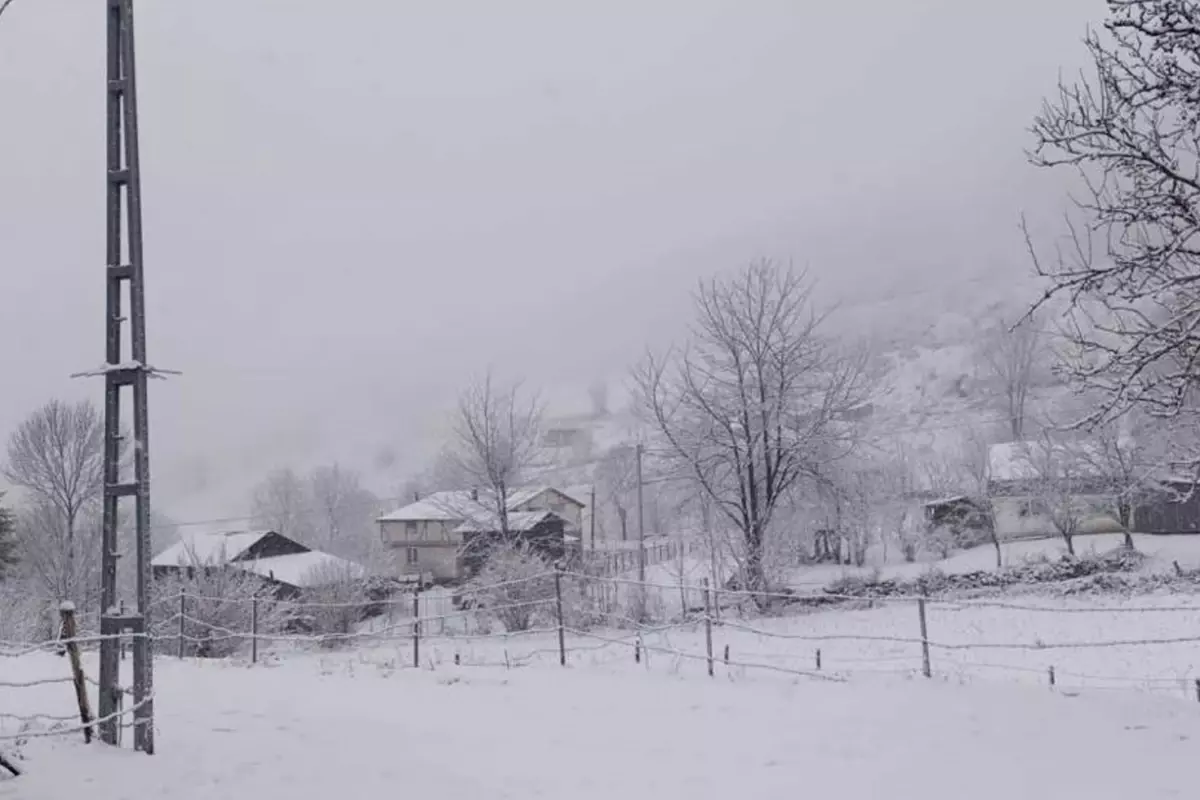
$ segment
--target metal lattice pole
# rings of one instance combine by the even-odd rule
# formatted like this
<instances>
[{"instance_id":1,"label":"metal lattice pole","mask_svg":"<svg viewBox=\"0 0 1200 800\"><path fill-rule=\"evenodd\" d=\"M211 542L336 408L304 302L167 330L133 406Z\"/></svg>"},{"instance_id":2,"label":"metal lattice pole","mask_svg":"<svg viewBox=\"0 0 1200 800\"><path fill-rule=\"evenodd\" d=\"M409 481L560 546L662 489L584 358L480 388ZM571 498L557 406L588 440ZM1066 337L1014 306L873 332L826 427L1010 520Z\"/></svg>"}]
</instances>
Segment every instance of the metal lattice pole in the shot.
<instances>
[{"instance_id":1,"label":"metal lattice pole","mask_svg":"<svg viewBox=\"0 0 1200 800\"><path fill-rule=\"evenodd\" d=\"M107 133L106 362L101 371L105 380L105 476L102 549L101 636L99 710L102 741L117 745L118 720L110 718L121 708L119 633L133 633L133 695L134 749L153 753L153 663L149 621L150 555L149 458L147 380L154 372L146 360L141 204L132 0L107 0ZM136 544L135 549L136 594L131 612L123 612L117 594L119 504L123 498L132 498L135 505ZM132 391L133 432L132 477L122 476L121 399L125 387ZM129 357L125 358L122 331L125 323L129 324ZM122 304L127 290L130 313L127 318Z\"/></svg>"}]
</instances>

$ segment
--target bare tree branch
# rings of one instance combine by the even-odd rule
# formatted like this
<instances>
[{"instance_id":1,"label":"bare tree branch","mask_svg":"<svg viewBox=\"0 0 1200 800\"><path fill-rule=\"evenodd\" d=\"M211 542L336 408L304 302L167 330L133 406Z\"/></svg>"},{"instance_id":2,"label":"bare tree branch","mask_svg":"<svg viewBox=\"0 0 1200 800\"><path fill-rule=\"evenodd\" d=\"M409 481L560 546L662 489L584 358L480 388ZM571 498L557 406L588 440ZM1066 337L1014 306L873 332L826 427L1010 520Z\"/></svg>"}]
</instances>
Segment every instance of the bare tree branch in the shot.
<instances>
[{"instance_id":1,"label":"bare tree branch","mask_svg":"<svg viewBox=\"0 0 1200 800\"><path fill-rule=\"evenodd\" d=\"M1200 105L1195 88L1200 82L1200 6L1186 0L1109 0L1105 34L1093 31L1084 39L1095 69L1094 79L1061 84L1056 96L1045 103L1033 126L1036 144L1029 158L1036 166L1073 169L1079 176L1085 193L1075 201L1079 219L1068 223L1069 247L1046 260L1030 246L1037 270L1051 281L1044 299L1060 295L1071 303L1065 332L1072 348L1062 367L1071 380L1097 394L1101 402L1082 422L1095 426L1135 408L1159 417L1195 412L1200 336Z\"/></svg>"},{"instance_id":2,"label":"bare tree branch","mask_svg":"<svg viewBox=\"0 0 1200 800\"><path fill-rule=\"evenodd\" d=\"M519 486L530 468L535 464L540 441L541 404L536 396L523 393L519 382L497 386L490 373L470 387L461 395L454 425L454 441L449 450L450 459L461 479L472 487L486 490L480 496L491 502L501 535L507 539L509 535L509 498L511 491Z\"/></svg>"},{"instance_id":3,"label":"bare tree branch","mask_svg":"<svg viewBox=\"0 0 1200 800\"><path fill-rule=\"evenodd\" d=\"M53 399L26 419L9 438L4 476L28 495L31 512L22 526L28 547L44 552L43 569L55 571L44 575L49 585L62 599L81 600L76 594L85 587L80 571L78 535L86 513L97 506L103 495L104 481L103 422L97 408L85 401L72 405Z\"/></svg>"},{"instance_id":4,"label":"bare tree branch","mask_svg":"<svg viewBox=\"0 0 1200 800\"><path fill-rule=\"evenodd\" d=\"M803 477L816 474L821 465L847 452L853 439L845 414L865 401L865 359L847 356L820 332L825 316L814 309L805 274L761 260L733 277L702 283L695 297L697 317L690 343L659 358L649 354L635 373L643 405L668 460L674 462L676 473L689 475L718 511L743 534L745 582L753 589L765 588L764 542L776 508Z\"/></svg>"}]
</instances>

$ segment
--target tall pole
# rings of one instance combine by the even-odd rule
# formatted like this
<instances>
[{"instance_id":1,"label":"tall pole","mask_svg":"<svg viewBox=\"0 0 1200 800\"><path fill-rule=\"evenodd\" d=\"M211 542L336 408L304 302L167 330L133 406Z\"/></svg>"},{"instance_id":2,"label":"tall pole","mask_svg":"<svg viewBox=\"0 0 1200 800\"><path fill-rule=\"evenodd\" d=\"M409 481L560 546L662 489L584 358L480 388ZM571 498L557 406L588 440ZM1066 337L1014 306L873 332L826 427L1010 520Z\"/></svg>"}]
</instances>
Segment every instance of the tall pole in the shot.
<instances>
[{"instance_id":1,"label":"tall pole","mask_svg":"<svg viewBox=\"0 0 1200 800\"><path fill-rule=\"evenodd\" d=\"M594 482L590 489L589 523L590 531L590 550L594 553L596 545L595 537L596 529L596 490Z\"/></svg>"},{"instance_id":2,"label":"tall pole","mask_svg":"<svg viewBox=\"0 0 1200 800\"><path fill-rule=\"evenodd\" d=\"M639 546L638 559L638 577L639 583L644 583L646 579L644 514L643 491L644 484L643 477L643 445L639 443L635 448L636 462L637 496L637 521Z\"/></svg>"},{"instance_id":3,"label":"tall pole","mask_svg":"<svg viewBox=\"0 0 1200 800\"><path fill-rule=\"evenodd\" d=\"M100 372L105 377L104 474L101 569L101 633L99 711L101 740L116 745L119 720L115 718L121 700L119 635L133 633L133 693L134 749L153 754L153 665L149 618L150 562L149 450L147 381L153 371L147 363L143 277L143 239L133 14L132 0L107 0L107 80L106 361ZM132 612L123 611L117 595L118 530L119 504L124 497L135 500L135 598ZM122 476L121 396L123 388L131 389L133 428L132 476ZM123 325L129 323L129 357L123 353ZM130 300L128 317L122 306L126 289Z\"/></svg>"}]
</instances>

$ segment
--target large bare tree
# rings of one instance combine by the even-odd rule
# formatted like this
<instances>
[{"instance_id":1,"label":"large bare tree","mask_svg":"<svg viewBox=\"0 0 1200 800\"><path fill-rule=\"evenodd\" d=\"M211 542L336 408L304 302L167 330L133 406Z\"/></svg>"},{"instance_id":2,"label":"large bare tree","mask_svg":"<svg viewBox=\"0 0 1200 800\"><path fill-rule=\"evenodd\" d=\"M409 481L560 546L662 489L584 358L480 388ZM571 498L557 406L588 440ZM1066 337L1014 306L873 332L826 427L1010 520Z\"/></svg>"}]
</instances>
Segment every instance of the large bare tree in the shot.
<instances>
[{"instance_id":1,"label":"large bare tree","mask_svg":"<svg viewBox=\"0 0 1200 800\"><path fill-rule=\"evenodd\" d=\"M758 261L735 275L702 283L695 296L697 317L689 344L660 356L649 355L635 372L644 407L658 437L663 456L679 474L687 474L742 535L744 583L753 590L766 589L764 547L775 509L803 477L814 474L819 466L849 452L852 441L845 415L865 400L865 359L849 357L822 331L826 315L815 310L805 273L770 261Z\"/></svg>"},{"instance_id":2,"label":"large bare tree","mask_svg":"<svg viewBox=\"0 0 1200 800\"><path fill-rule=\"evenodd\" d=\"M368 555L368 545L376 540L372 535L373 523L379 509L378 497L364 487L358 473L335 464L315 468L308 477L308 488L314 513L312 523L322 541L322 546L331 552L346 557L363 557Z\"/></svg>"},{"instance_id":3,"label":"large bare tree","mask_svg":"<svg viewBox=\"0 0 1200 800\"><path fill-rule=\"evenodd\" d=\"M314 520L315 512L306 483L293 469L285 467L273 470L253 491L251 509L254 524L269 529L307 544L314 544Z\"/></svg>"},{"instance_id":4,"label":"large bare tree","mask_svg":"<svg viewBox=\"0 0 1200 800\"><path fill-rule=\"evenodd\" d=\"M1037 377L1037 371L1043 362L1045 352L1039 314L1030 314L1015 323L999 322L987 331L979 349L979 355L986 374L997 386L996 400L1007 422L1013 441L1021 441L1026 434L1027 410L1031 390Z\"/></svg>"},{"instance_id":5,"label":"large bare tree","mask_svg":"<svg viewBox=\"0 0 1200 800\"><path fill-rule=\"evenodd\" d=\"M1070 302L1072 313L1065 331L1073 347L1064 367L1070 378L1096 392L1101 400L1081 422L1096 425L1136 407L1151 414L1171 416L1196 410L1197 362L1200 357L1200 131L1200 104L1195 93L1200 81L1200 5L1182 0L1110 0L1103 31L1092 31L1085 40L1095 75L1060 84L1057 94L1046 102L1034 123L1035 146L1030 156L1034 165L1075 171L1084 189L1069 220L1070 246L1048 259L1030 247L1039 271L1050 280L1046 297L1063 296Z\"/></svg>"},{"instance_id":6,"label":"large bare tree","mask_svg":"<svg viewBox=\"0 0 1200 800\"><path fill-rule=\"evenodd\" d=\"M617 518L621 541L626 541L629 537L629 512L635 508L637 483L636 468L636 455L633 447L629 445L621 445L606 452L597 464L595 478L601 501L611 507Z\"/></svg>"},{"instance_id":7,"label":"large bare tree","mask_svg":"<svg viewBox=\"0 0 1200 800\"><path fill-rule=\"evenodd\" d=\"M48 587L62 599L79 600L78 593L84 588L80 562L96 562L95 554L89 553L85 559L80 558L80 535L93 533L95 520L87 518L98 506L102 498L104 484L103 421L95 406L85 401L72 404L53 399L29 416L10 437L3 474L8 481L24 493L26 500L21 528L29 549L43 553Z\"/></svg>"},{"instance_id":8,"label":"large bare tree","mask_svg":"<svg viewBox=\"0 0 1200 800\"><path fill-rule=\"evenodd\" d=\"M537 462L540 444L541 403L536 395L524 391L520 382L499 385L489 373L462 392L454 419L453 438L447 454L461 481L480 492L477 496L488 512L494 513L500 534L507 539L509 535L509 500L512 490L518 487Z\"/></svg>"}]
</instances>

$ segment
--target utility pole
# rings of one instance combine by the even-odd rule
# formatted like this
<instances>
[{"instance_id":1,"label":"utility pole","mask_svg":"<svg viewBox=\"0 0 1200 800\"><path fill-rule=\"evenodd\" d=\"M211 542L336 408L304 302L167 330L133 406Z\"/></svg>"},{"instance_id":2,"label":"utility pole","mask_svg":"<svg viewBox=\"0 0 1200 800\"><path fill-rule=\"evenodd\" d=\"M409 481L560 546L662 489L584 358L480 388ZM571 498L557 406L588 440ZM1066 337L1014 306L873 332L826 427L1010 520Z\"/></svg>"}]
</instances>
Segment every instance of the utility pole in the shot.
<instances>
[{"instance_id":1,"label":"utility pole","mask_svg":"<svg viewBox=\"0 0 1200 800\"><path fill-rule=\"evenodd\" d=\"M589 511L590 517L589 524L590 530L591 550L594 554L596 546L595 540L596 524L596 489L594 481L590 489L590 502Z\"/></svg>"},{"instance_id":2,"label":"utility pole","mask_svg":"<svg viewBox=\"0 0 1200 800\"><path fill-rule=\"evenodd\" d=\"M107 0L107 109L106 316L106 359L99 371L78 374L105 377L104 476L101 567L100 649L98 707L100 739L116 746L123 692L120 680L121 635L133 636L133 699L134 749L150 754L154 752L153 707L153 661L150 631L150 493L147 382L150 377L162 375L147 363L143 271L142 214L132 0ZM134 499L136 592L131 612L117 595L119 501L130 498ZM132 393L133 443L132 476L122 476L121 397L125 387ZM129 353L124 354L123 324L129 323ZM124 291L128 290L128 317L123 307Z\"/></svg>"},{"instance_id":3,"label":"utility pole","mask_svg":"<svg viewBox=\"0 0 1200 800\"><path fill-rule=\"evenodd\" d=\"M637 490L637 521L639 546L638 559L638 582L644 584L646 576L643 489L644 485L643 476L643 445L639 443L635 447Z\"/></svg>"}]
</instances>

